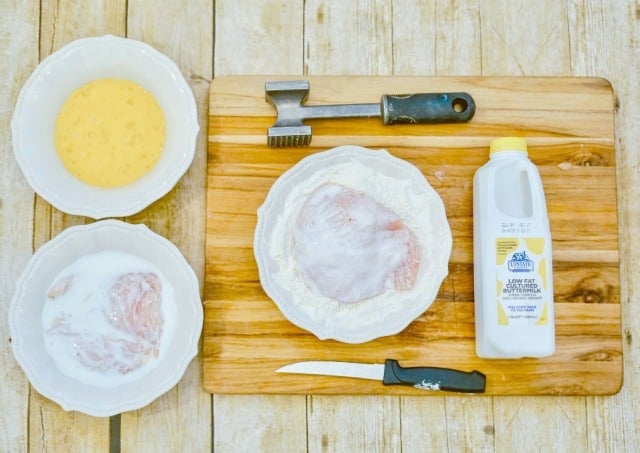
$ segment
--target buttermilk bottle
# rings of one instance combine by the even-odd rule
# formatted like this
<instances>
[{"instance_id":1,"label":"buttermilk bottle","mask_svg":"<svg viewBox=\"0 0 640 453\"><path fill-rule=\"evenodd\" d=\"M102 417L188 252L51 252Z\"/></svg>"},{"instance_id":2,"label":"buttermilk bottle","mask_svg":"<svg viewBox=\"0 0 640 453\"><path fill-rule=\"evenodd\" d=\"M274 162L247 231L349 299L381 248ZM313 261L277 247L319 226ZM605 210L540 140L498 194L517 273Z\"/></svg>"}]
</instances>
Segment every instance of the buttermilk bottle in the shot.
<instances>
[{"instance_id":1,"label":"buttermilk bottle","mask_svg":"<svg viewBox=\"0 0 640 453\"><path fill-rule=\"evenodd\" d=\"M543 188L538 170L528 157L527 143L525 139L516 137L502 137L491 141L489 161L475 172L473 190L474 258L474 275L476 354L483 358L502 358L545 357L553 354L555 347L555 334L551 237Z\"/></svg>"}]
</instances>

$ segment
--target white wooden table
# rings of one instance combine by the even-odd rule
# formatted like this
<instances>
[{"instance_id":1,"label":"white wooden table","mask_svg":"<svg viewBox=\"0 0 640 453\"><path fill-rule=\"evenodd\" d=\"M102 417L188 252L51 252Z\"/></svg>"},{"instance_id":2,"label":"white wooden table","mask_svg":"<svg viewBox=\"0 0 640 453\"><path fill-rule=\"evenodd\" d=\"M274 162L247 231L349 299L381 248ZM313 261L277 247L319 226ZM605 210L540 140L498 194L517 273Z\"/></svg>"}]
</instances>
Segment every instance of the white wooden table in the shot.
<instances>
[{"instance_id":1,"label":"white wooden table","mask_svg":"<svg viewBox=\"0 0 640 453\"><path fill-rule=\"evenodd\" d=\"M365 451L501 451L640 451L640 308L637 263L640 256L640 152L640 89L640 5L631 0L361 0L357 1L283 0L222 0L214 1L90 0L0 0L0 295L2 344L0 348L0 451L151 451L266 451ZM34 194L17 167L11 148L10 119L21 86L40 60L73 39L106 33L140 39L170 56L181 68L197 97L202 128L196 160L174 191L141 213L124 220L143 223L177 243L203 282L205 210L207 94L212 78L219 75L251 74L334 75L566 75L606 77L613 85L617 102L616 135L625 382L621 392L613 397L390 397L249 396L209 395L201 389L199 363L195 360L177 387L144 409L105 419L65 412L33 390L12 356L6 314L17 278L34 250L68 226L92 220L63 214Z\"/></svg>"}]
</instances>

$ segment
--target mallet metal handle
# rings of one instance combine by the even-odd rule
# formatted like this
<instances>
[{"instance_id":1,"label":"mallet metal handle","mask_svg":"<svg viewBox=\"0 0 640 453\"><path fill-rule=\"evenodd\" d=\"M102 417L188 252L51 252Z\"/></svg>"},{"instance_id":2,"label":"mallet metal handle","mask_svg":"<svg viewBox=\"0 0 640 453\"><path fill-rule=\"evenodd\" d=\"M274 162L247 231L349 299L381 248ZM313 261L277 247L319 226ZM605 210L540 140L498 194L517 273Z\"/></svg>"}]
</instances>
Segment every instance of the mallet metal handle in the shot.
<instances>
[{"instance_id":1,"label":"mallet metal handle","mask_svg":"<svg viewBox=\"0 0 640 453\"><path fill-rule=\"evenodd\" d=\"M368 118L381 116L381 105L374 103L363 103L361 104L349 104L327 105L302 105L297 108L297 118L306 119L320 119L343 118Z\"/></svg>"},{"instance_id":2,"label":"mallet metal handle","mask_svg":"<svg viewBox=\"0 0 640 453\"><path fill-rule=\"evenodd\" d=\"M344 118L364 118L381 117L385 125L409 123L429 123L466 122L470 120L475 111L475 104L472 98L466 93L417 93L419 94L383 95L380 103L342 104L334 105L305 105L291 106L286 113L297 122L304 120L317 119ZM278 120L284 120L281 116Z\"/></svg>"}]
</instances>

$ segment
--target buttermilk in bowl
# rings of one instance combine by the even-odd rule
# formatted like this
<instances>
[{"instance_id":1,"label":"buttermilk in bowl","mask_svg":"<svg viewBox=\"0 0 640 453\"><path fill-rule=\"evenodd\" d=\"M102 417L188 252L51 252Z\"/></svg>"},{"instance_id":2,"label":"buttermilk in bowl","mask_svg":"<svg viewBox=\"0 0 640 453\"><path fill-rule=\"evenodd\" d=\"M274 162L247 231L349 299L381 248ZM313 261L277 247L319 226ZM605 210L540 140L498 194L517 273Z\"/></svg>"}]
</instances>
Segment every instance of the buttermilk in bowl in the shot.
<instances>
[{"instance_id":1,"label":"buttermilk in bowl","mask_svg":"<svg viewBox=\"0 0 640 453\"><path fill-rule=\"evenodd\" d=\"M45 295L45 300L41 321L46 349L61 373L86 384L101 387L113 387L136 380L150 372L161 361L175 331L176 310L173 287L158 268L142 258L116 250L105 250L100 252L84 255L60 271L54 278Z\"/></svg>"}]
</instances>

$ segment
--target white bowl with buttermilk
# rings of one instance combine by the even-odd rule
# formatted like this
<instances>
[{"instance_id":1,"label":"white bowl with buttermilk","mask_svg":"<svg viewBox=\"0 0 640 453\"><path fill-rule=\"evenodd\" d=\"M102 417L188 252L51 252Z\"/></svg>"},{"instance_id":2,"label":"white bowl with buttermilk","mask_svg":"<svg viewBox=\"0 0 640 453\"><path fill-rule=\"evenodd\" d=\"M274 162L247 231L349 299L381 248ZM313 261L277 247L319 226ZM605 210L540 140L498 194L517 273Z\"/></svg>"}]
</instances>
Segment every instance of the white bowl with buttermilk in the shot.
<instances>
[{"instance_id":1,"label":"white bowl with buttermilk","mask_svg":"<svg viewBox=\"0 0 640 453\"><path fill-rule=\"evenodd\" d=\"M254 251L262 287L288 320L322 339L332 339L347 343L361 343L398 333L425 311L435 300L442 282L447 275L452 245L452 237L442 200L417 167L382 150L373 150L356 146L342 146L306 157L276 180L259 210L254 239Z\"/></svg>"},{"instance_id":2,"label":"white bowl with buttermilk","mask_svg":"<svg viewBox=\"0 0 640 453\"><path fill-rule=\"evenodd\" d=\"M96 416L108 416L144 407L176 385L197 353L203 320L203 311L198 281L192 269L175 245L142 224L134 225L116 220L103 220L91 224L71 227L40 247L33 255L19 279L9 309L9 324L13 354L35 390L64 408Z\"/></svg>"},{"instance_id":3,"label":"white bowl with buttermilk","mask_svg":"<svg viewBox=\"0 0 640 453\"><path fill-rule=\"evenodd\" d=\"M169 192L189 168L194 158L199 127L195 100L191 89L177 66L172 60L149 45L137 40L107 35L75 40L56 51L41 62L25 83L18 97L11 124L14 155L26 179L35 192L59 210L70 214L87 216L95 219L127 216L137 213ZM156 147L155 155L150 157L146 151L136 158L145 160L146 167L127 180L114 182L93 181L91 175L83 178L74 173L73 165L80 166L90 153L94 153L92 159L102 159L119 166L112 170L114 177L125 174L130 163L121 160L134 156L133 152L121 152L117 158L106 157L110 150L107 145L109 140L117 140L120 145L126 143L135 151L141 148L136 140L151 127L144 122L153 117L140 107L141 114L125 105L123 86L115 96L102 95L101 108L91 109L93 101L81 97L79 91L102 80L113 80L133 84L148 97L163 126L156 134L156 141L160 142L161 151ZM122 124L115 128L107 129L106 137L94 136L91 142L86 138L66 161L62 160L60 138L64 132L72 139L81 140L76 136L83 127L67 127L62 133L58 125L64 107L73 112L69 102L76 95L76 105L83 99L85 111L77 110L75 119L68 113L66 123L82 123L88 137L105 123L105 115L112 114L113 120L123 122L123 112L138 116L126 124L134 126L127 133ZM93 172L109 174L107 166L101 161L95 161Z\"/></svg>"}]
</instances>

